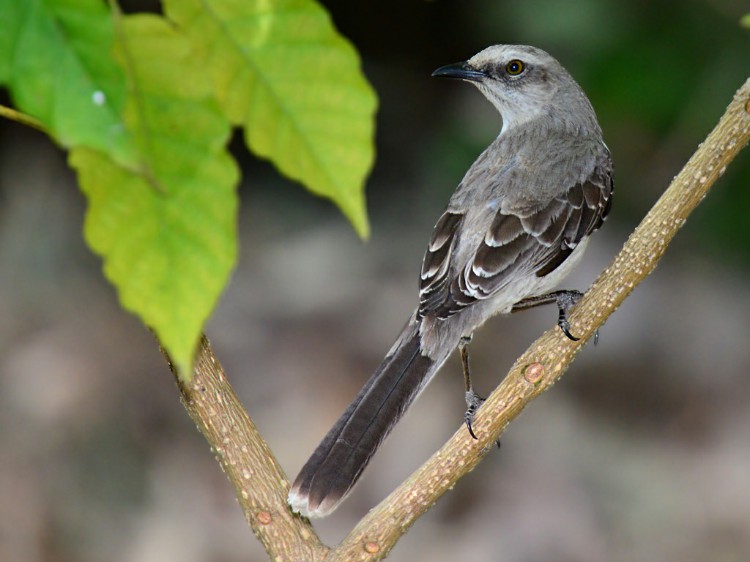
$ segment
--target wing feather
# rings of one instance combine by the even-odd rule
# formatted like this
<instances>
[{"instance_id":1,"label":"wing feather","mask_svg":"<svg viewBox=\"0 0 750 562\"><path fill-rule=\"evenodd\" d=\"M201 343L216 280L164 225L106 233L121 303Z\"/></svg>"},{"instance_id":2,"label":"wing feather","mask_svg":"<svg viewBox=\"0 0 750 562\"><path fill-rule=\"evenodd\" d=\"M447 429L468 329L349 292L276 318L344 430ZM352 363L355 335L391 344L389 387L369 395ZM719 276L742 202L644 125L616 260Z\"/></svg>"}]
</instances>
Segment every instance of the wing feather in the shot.
<instances>
[{"instance_id":1,"label":"wing feather","mask_svg":"<svg viewBox=\"0 0 750 562\"><path fill-rule=\"evenodd\" d=\"M452 259L464 216L456 211L446 211L435 226L430 244L424 258L421 277L419 315L433 314L440 318L446 318L482 299L491 297L517 275L534 275L541 277L551 273L564 262L583 239L599 228L611 209L613 182L610 166L597 167L588 179L571 187L567 192L540 208L529 208L513 213L499 210L468 263L453 263Z\"/></svg>"}]
</instances>

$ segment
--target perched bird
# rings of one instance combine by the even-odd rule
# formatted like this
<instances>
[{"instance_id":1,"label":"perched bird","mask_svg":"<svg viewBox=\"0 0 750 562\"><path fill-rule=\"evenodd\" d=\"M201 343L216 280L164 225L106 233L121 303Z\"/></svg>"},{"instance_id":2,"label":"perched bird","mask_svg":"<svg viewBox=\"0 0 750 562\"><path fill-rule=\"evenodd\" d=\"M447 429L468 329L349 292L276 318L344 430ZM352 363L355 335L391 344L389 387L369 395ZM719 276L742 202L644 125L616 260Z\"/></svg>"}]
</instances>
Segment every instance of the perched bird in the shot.
<instances>
[{"instance_id":1,"label":"perched bird","mask_svg":"<svg viewBox=\"0 0 750 562\"><path fill-rule=\"evenodd\" d=\"M465 62L441 67L432 76L460 79L474 84L496 108L503 119L500 134L470 167L434 228L421 268L419 304L394 344L378 368L318 446L297 477L288 497L292 509L308 517L320 517L332 512L349 493L376 450L413 401L457 347L464 349L474 331L492 316L547 303L558 303L560 328L571 338L566 312L582 294L577 291L551 291L579 261L592 233L599 228L612 206L613 178L611 158L593 109L584 92L557 60L539 48L517 45L495 45L480 52ZM473 391L465 361L468 412L465 419L472 437L471 418L482 400Z\"/></svg>"}]
</instances>

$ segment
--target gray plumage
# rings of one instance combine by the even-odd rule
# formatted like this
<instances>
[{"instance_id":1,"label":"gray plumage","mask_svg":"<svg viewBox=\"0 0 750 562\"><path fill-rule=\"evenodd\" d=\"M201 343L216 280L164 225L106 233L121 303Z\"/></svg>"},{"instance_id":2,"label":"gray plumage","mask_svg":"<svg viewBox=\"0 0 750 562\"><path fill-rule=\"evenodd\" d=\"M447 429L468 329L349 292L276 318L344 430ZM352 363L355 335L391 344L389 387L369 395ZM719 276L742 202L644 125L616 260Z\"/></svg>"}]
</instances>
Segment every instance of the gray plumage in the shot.
<instances>
[{"instance_id":1,"label":"gray plumage","mask_svg":"<svg viewBox=\"0 0 750 562\"><path fill-rule=\"evenodd\" d=\"M590 234L600 227L611 206L613 188L611 159L589 100L567 71L547 53L531 46L497 45L483 50L466 62L437 69L433 75L471 81L500 112L503 123L499 137L482 153L467 172L435 226L423 262L420 277L419 306L380 366L317 448L296 479L288 498L292 509L310 517L327 515L346 497L375 451L401 416L463 338L468 337L492 315L508 313L521 300L551 291L581 258Z\"/></svg>"}]
</instances>

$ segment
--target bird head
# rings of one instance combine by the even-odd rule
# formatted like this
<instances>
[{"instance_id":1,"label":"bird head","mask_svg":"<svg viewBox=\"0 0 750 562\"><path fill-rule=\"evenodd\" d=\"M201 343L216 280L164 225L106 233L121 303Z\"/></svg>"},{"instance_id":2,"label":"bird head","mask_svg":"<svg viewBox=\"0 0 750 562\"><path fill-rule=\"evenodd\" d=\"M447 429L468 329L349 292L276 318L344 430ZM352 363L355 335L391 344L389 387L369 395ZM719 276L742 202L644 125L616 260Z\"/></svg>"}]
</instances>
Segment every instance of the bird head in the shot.
<instances>
[{"instance_id":1,"label":"bird head","mask_svg":"<svg viewBox=\"0 0 750 562\"><path fill-rule=\"evenodd\" d=\"M541 118L548 118L579 129L583 127L593 132L598 130L593 110L583 91L560 63L545 51L534 47L522 45L496 45L486 48L466 61L441 67L434 71L432 76L459 79L473 83L499 111L503 120L503 133L517 125Z\"/></svg>"}]
</instances>

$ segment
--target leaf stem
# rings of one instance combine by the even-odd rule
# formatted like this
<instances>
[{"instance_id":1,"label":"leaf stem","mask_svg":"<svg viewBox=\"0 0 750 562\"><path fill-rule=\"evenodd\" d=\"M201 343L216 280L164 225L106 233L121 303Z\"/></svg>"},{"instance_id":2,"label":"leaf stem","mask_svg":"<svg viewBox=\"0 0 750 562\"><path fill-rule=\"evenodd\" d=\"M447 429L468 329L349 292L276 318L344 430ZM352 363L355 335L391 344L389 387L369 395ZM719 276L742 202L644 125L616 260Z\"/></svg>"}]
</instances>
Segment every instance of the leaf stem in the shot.
<instances>
[{"instance_id":1,"label":"leaf stem","mask_svg":"<svg viewBox=\"0 0 750 562\"><path fill-rule=\"evenodd\" d=\"M43 132L47 134L48 132L42 123L36 119L26 114L12 108L0 104L0 116Z\"/></svg>"}]
</instances>

